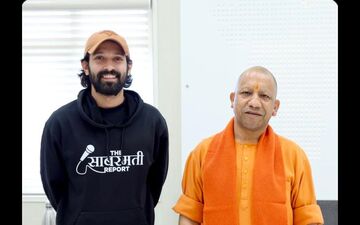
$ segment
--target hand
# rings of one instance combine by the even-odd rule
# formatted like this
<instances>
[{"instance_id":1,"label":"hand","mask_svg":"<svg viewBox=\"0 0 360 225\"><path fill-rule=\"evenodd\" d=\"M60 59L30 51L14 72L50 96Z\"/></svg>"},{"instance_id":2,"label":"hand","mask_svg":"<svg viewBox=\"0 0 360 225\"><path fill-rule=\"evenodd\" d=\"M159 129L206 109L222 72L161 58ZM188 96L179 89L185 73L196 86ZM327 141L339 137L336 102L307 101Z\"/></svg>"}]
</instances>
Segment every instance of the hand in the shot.
<instances>
[{"instance_id":1,"label":"hand","mask_svg":"<svg viewBox=\"0 0 360 225\"><path fill-rule=\"evenodd\" d=\"M179 218L179 225L200 225L200 224L182 215L180 215Z\"/></svg>"}]
</instances>

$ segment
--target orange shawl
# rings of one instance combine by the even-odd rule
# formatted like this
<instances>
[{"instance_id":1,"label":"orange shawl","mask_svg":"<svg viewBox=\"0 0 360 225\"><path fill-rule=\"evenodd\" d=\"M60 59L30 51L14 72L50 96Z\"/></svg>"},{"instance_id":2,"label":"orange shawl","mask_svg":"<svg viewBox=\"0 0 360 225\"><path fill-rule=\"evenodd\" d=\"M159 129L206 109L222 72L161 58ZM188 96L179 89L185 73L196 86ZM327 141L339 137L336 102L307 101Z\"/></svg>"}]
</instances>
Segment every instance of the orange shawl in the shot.
<instances>
[{"instance_id":1,"label":"orange shawl","mask_svg":"<svg viewBox=\"0 0 360 225\"><path fill-rule=\"evenodd\" d=\"M215 135L209 147L205 160L203 175L204 207L203 225L239 225L239 206L236 197L236 152L234 134L234 119L233 117L223 131ZM285 207L286 196L284 167L279 139L270 126L267 126L266 130L259 140L256 155L254 169L252 197L251 224L256 225L286 225L287 221L286 206Z\"/></svg>"}]
</instances>

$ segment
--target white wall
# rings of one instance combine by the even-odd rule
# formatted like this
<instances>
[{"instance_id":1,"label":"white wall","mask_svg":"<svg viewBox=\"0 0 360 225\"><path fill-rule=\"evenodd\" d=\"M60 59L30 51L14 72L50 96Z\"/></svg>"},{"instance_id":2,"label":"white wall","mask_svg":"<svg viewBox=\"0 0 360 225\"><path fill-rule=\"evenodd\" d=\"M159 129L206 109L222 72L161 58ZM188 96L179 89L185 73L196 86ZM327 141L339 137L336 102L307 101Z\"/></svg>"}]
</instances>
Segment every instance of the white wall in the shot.
<instances>
[{"instance_id":1,"label":"white wall","mask_svg":"<svg viewBox=\"0 0 360 225\"><path fill-rule=\"evenodd\" d=\"M264 66L274 73L278 83L278 97L281 103L277 116L272 118L270 123L276 132L297 142L307 153L312 167L316 193L319 200L337 200L338 165L337 116L337 77L338 65L337 4L331 0L270 0L181 0L181 87L182 151L183 167L187 156L200 140L223 129L233 114L230 106L229 93L234 90L236 80L242 71L251 66L256 65Z\"/></svg>"},{"instance_id":2,"label":"white wall","mask_svg":"<svg viewBox=\"0 0 360 225\"><path fill-rule=\"evenodd\" d=\"M27 196L22 198L22 225L41 225L43 217L45 211L45 207L46 197L44 196Z\"/></svg>"},{"instance_id":3,"label":"white wall","mask_svg":"<svg viewBox=\"0 0 360 225\"><path fill-rule=\"evenodd\" d=\"M160 199L160 203L156 208L156 212L155 225L164 225L177 224L178 219L178 215L171 209L176 202L180 194L181 186L181 140L181 133L180 76L181 69L180 64L180 0L157 0L153 1L154 23L154 46L155 68L154 76L156 77L155 85L155 97L158 101L155 103L164 116L168 124L170 139L169 138L170 145L169 152L170 158L168 175Z\"/></svg>"}]
</instances>

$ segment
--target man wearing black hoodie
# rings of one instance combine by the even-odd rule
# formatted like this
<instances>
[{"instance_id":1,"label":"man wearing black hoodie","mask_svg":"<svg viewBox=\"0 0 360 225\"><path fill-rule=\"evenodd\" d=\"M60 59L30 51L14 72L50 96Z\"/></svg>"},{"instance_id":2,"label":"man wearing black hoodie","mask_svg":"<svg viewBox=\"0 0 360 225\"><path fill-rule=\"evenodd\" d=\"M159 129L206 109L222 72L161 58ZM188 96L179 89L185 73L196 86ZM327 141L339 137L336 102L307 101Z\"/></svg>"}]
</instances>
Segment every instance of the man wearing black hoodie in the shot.
<instances>
[{"instance_id":1,"label":"man wearing black hoodie","mask_svg":"<svg viewBox=\"0 0 360 225\"><path fill-rule=\"evenodd\" d=\"M132 81L130 73L132 66L128 46L125 39L111 30L103 30L90 36L85 46L84 58L80 61L83 69L79 75L82 85L86 88L79 92L77 99L61 107L54 112L47 121L44 128L41 143L41 178L45 192L50 202L57 213L56 220L56 225L154 225L154 208L158 202L159 198L168 170L168 131L165 119L156 108L144 102L136 92L123 89L130 86Z\"/></svg>"}]
</instances>

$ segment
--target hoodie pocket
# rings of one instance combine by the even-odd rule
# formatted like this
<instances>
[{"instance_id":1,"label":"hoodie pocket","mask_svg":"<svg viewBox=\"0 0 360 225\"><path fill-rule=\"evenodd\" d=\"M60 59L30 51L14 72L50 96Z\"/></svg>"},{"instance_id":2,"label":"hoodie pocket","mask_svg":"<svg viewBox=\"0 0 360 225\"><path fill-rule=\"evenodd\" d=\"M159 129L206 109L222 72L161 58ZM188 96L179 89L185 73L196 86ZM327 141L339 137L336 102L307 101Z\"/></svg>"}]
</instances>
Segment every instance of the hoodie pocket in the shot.
<instances>
[{"instance_id":1,"label":"hoodie pocket","mask_svg":"<svg viewBox=\"0 0 360 225\"><path fill-rule=\"evenodd\" d=\"M78 225L148 225L146 221L145 216L143 209L139 208L134 208L136 209L128 209L119 211L103 212L88 212L90 211L81 212L75 224Z\"/></svg>"}]
</instances>

